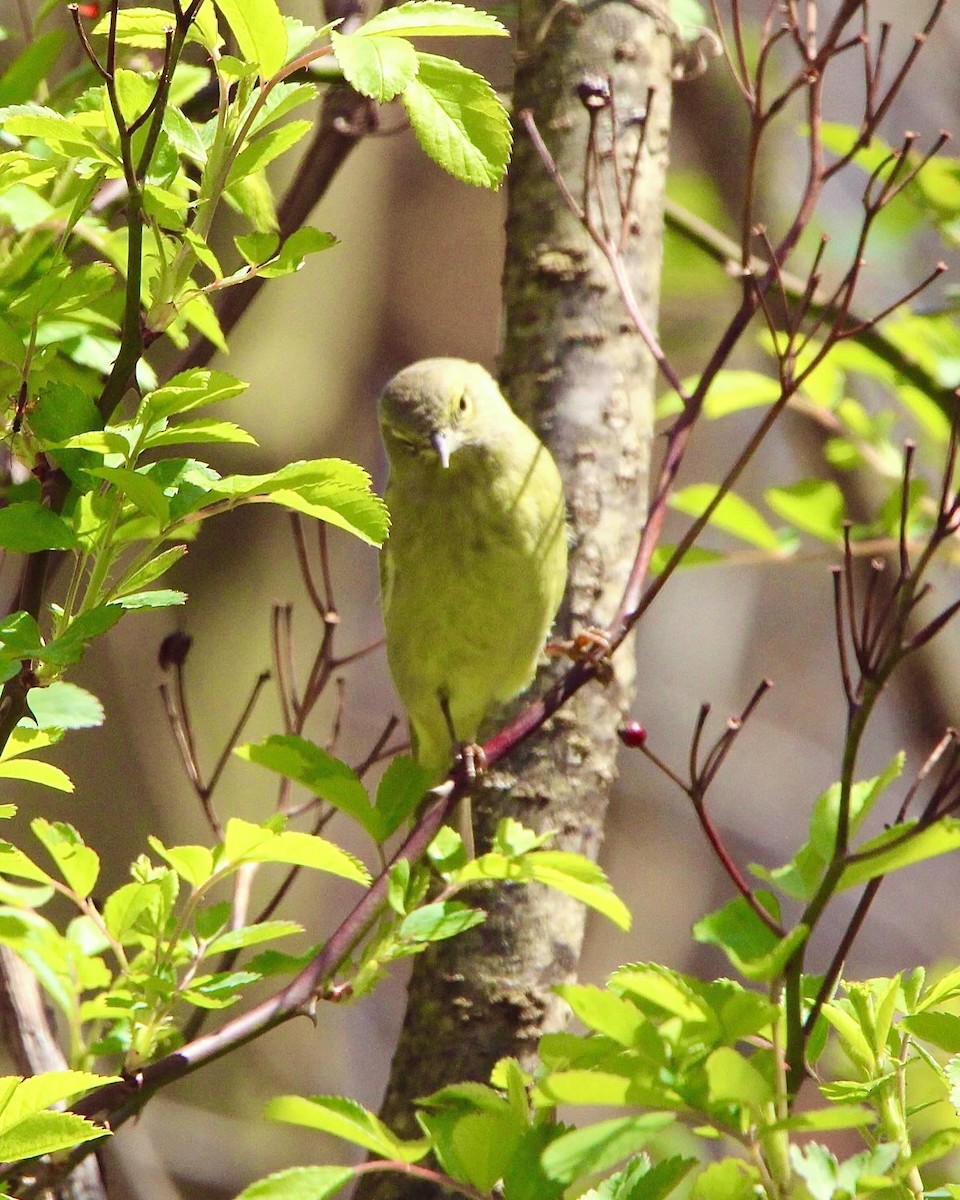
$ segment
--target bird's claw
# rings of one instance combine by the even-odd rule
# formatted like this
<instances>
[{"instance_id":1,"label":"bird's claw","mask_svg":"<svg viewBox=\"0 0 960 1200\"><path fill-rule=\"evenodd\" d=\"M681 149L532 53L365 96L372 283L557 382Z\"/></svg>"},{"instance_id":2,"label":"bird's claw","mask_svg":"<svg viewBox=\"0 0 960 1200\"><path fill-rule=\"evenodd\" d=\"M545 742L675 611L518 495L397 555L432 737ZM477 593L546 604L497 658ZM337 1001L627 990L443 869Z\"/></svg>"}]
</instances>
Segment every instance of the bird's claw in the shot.
<instances>
[{"instance_id":1,"label":"bird's claw","mask_svg":"<svg viewBox=\"0 0 960 1200\"><path fill-rule=\"evenodd\" d=\"M476 743L463 743L458 748L456 758L458 763L462 763L468 780L471 784L481 777L487 768L487 758L482 746Z\"/></svg>"},{"instance_id":2,"label":"bird's claw","mask_svg":"<svg viewBox=\"0 0 960 1200\"><path fill-rule=\"evenodd\" d=\"M548 643L545 649L548 655L567 657L575 663L593 667L597 680L605 687L613 680L612 647L609 636L600 627L590 627L572 638Z\"/></svg>"}]
</instances>

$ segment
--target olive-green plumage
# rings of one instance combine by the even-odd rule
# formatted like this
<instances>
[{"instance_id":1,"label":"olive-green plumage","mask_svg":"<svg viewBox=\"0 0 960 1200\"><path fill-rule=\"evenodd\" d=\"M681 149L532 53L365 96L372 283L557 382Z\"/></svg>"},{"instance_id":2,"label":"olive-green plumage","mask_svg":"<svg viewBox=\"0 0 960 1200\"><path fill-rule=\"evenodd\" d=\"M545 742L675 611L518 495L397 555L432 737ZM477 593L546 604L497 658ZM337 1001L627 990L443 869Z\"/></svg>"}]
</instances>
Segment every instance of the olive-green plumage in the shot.
<instances>
[{"instance_id":1,"label":"olive-green plumage","mask_svg":"<svg viewBox=\"0 0 960 1200\"><path fill-rule=\"evenodd\" d=\"M439 774L450 766L455 750L443 706L446 701L457 742L472 742L491 705L517 696L530 682L565 588L567 563L565 511L561 479L549 451L510 408L492 377L481 366L451 357L424 360L399 372L385 388L379 406L381 430L391 468L385 497L393 523L382 557L381 581L388 662L408 717L417 761Z\"/></svg>"}]
</instances>

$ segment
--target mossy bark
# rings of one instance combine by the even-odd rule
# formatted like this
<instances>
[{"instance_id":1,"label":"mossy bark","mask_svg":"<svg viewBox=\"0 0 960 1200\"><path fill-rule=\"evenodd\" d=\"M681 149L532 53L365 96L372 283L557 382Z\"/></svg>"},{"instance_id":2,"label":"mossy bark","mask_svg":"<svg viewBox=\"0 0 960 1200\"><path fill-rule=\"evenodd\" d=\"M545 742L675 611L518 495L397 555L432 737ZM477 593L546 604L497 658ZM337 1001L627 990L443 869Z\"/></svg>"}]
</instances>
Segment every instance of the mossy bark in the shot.
<instances>
[{"instance_id":1,"label":"mossy bark","mask_svg":"<svg viewBox=\"0 0 960 1200\"><path fill-rule=\"evenodd\" d=\"M558 636L605 623L616 609L644 520L653 424L654 362L626 313L607 260L567 208L519 122L510 179L504 284L505 340L501 374L505 393L550 446L564 475L572 537L569 589L557 627ZM398 1131L416 1133L411 1101L454 1080L486 1080L495 1061L508 1054L530 1064L542 1033L562 1027L565 1013L552 988L575 977L586 917L582 906L542 887L495 887L475 899L490 912L486 924L419 957L415 963L403 1030L393 1063L382 1116ZM652 96L624 260L631 285L647 321L655 328L661 261L662 205L670 109L671 45L669 20L656 4L609 2L581 6L552 0L521 0L514 112L529 109L574 195L581 196L590 117L576 90L585 78L612 78L619 148L628 166L641 128L638 118ZM615 769L616 730L629 699L634 671L629 650L617 656L615 677L609 686L590 685L552 719L547 728L489 775L475 809L480 850L500 818L510 814L533 828L558 830L555 846L596 858ZM371 1175L361 1179L358 1197L432 1197L436 1190L418 1181ZM618 210L613 171L603 170L604 210L612 217ZM597 123L601 152L610 151L609 109Z\"/></svg>"}]
</instances>

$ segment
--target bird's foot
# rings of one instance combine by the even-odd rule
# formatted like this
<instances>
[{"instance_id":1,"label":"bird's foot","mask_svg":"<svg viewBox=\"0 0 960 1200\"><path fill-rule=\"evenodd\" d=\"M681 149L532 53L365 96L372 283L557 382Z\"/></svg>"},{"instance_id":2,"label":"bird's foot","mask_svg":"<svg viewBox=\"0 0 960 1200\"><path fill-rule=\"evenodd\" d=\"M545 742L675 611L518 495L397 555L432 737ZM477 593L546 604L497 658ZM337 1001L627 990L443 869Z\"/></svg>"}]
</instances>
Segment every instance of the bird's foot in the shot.
<instances>
[{"instance_id":1,"label":"bird's foot","mask_svg":"<svg viewBox=\"0 0 960 1200\"><path fill-rule=\"evenodd\" d=\"M456 756L457 763L462 763L468 780L471 784L481 777L487 768L487 758L482 746L476 743L464 743L459 745Z\"/></svg>"},{"instance_id":2,"label":"bird's foot","mask_svg":"<svg viewBox=\"0 0 960 1200\"><path fill-rule=\"evenodd\" d=\"M572 638L547 643L545 650L548 655L566 657L575 663L591 666L594 670L597 680L605 687L613 680L612 646L609 638L605 631L598 627L590 627Z\"/></svg>"}]
</instances>

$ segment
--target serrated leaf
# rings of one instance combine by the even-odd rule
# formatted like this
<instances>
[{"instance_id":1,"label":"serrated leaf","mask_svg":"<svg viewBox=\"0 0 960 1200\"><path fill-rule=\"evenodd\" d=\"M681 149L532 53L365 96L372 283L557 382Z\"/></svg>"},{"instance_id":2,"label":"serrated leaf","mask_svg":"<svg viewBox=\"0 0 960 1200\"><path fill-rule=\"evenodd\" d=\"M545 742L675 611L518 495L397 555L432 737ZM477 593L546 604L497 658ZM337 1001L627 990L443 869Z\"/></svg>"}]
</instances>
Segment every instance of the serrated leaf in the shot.
<instances>
[{"instance_id":1,"label":"serrated leaf","mask_svg":"<svg viewBox=\"0 0 960 1200\"><path fill-rule=\"evenodd\" d=\"M334 31L331 35L331 41L337 60L346 80L357 91L381 104L389 102L402 92L416 76L419 68L417 53L410 42L395 36L379 36L341 35ZM360 32L364 32L367 26L362 26Z\"/></svg>"},{"instance_id":2,"label":"serrated leaf","mask_svg":"<svg viewBox=\"0 0 960 1200\"><path fill-rule=\"evenodd\" d=\"M836 890L857 886L872 879L928 859L951 853L960 848L960 820L953 818L943 818L925 829L917 829L916 821L897 825L858 847L856 858L845 868ZM905 838L904 834L911 830L918 830Z\"/></svg>"},{"instance_id":3,"label":"serrated leaf","mask_svg":"<svg viewBox=\"0 0 960 1200\"><path fill-rule=\"evenodd\" d=\"M220 954L242 949L267 941L295 935L303 932L303 926L293 921L275 920L261 922L257 924L231 930L213 939L207 948L207 954Z\"/></svg>"},{"instance_id":4,"label":"serrated leaf","mask_svg":"<svg viewBox=\"0 0 960 1200\"><path fill-rule=\"evenodd\" d=\"M144 450L165 446L196 443L245 444L254 446L258 444L252 435L233 422L223 421L198 420L187 422L182 422L149 435L144 442Z\"/></svg>"},{"instance_id":5,"label":"serrated leaf","mask_svg":"<svg viewBox=\"0 0 960 1200\"><path fill-rule=\"evenodd\" d=\"M750 1060L733 1048L724 1046L713 1051L706 1060L705 1069L711 1103L720 1106L731 1104L743 1106L755 1111L761 1109L774 1096L771 1082Z\"/></svg>"},{"instance_id":6,"label":"serrated leaf","mask_svg":"<svg viewBox=\"0 0 960 1200\"><path fill-rule=\"evenodd\" d=\"M236 157L230 169L226 187L232 187L246 177L261 171L271 162L296 144L312 127L312 123L305 120L292 121L261 135L243 147Z\"/></svg>"},{"instance_id":7,"label":"serrated leaf","mask_svg":"<svg viewBox=\"0 0 960 1200\"><path fill-rule=\"evenodd\" d=\"M305 225L292 233L284 242L274 260L261 266L257 274L264 278L274 278L297 271L302 267L306 255L321 252L337 245L338 241L334 235Z\"/></svg>"},{"instance_id":8,"label":"serrated leaf","mask_svg":"<svg viewBox=\"0 0 960 1200\"><path fill-rule=\"evenodd\" d=\"M169 569L187 553L187 545L180 544L166 549L157 554L141 567L123 580L121 585L116 589L116 596L121 597L129 593L134 593L142 589Z\"/></svg>"},{"instance_id":9,"label":"serrated leaf","mask_svg":"<svg viewBox=\"0 0 960 1200\"><path fill-rule=\"evenodd\" d=\"M199 845L187 845L167 848L155 837L151 835L147 840L156 854L169 864L181 877L195 889L201 887L209 881L214 871L214 856L209 848Z\"/></svg>"},{"instance_id":10,"label":"serrated leaf","mask_svg":"<svg viewBox=\"0 0 960 1200\"><path fill-rule=\"evenodd\" d=\"M279 832L232 817L227 823L224 842L224 850L229 861L236 864L243 862L273 862L319 870L338 875L366 886L370 881L369 873L360 861L332 843L318 836L294 831Z\"/></svg>"},{"instance_id":11,"label":"serrated leaf","mask_svg":"<svg viewBox=\"0 0 960 1200\"><path fill-rule=\"evenodd\" d=\"M106 155L93 133L76 119L63 116L54 109L35 104L11 105L0 110L0 123L7 133L26 138L36 137L72 155L78 154L102 158Z\"/></svg>"},{"instance_id":12,"label":"serrated leaf","mask_svg":"<svg viewBox=\"0 0 960 1200\"><path fill-rule=\"evenodd\" d=\"M382 1157L413 1163L423 1158L430 1148L427 1140L405 1141L397 1138L375 1115L353 1100L337 1096L320 1096L304 1097L288 1095L274 1098L266 1105L265 1114L269 1118L325 1132L348 1141Z\"/></svg>"},{"instance_id":13,"label":"serrated leaf","mask_svg":"<svg viewBox=\"0 0 960 1200\"><path fill-rule=\"evenodd\" d=\"M415 0L379 11L359 28L357 36L388 34L398 37L431 36L509 36L508 30L489 12L442 0Z\"/></svg>"},{"instance_id":14,"label":"serrated leaf","mask_svg":"<svg viewBox=\"0 0 960 1200\"><path fill-rule=\"evenodd\" d=\"M88 472L95 477L104 479L114 487L141 512L156 519L161 528L169 523L170 515L170 507L169 502L162 489L146 474L124 467L103 467L88 468Z\"/></svg>"},{"instance_id":15,"label":"serrated leaf","mask_svg":"<svg viewBox=\"0 0 960 1200\"><path fill-rule=\"evenodd\" d=\"M509 122L505 109L488 82L481 76L450 59L418 52L419 72L403 91L402 100L420 145L431 158L455 177L471 185L495 188L502 182L509 159L512 141Z\"/></svg>"},{"instance_id":16,"label":"serrated leaf","mask_svg":"<svg viewBox=\"0 0 960 1200\"><path fill-rule=\"evenodd\" d=\"M391 761L378 785L375 803L375 808L380 818L383 837L390 837L415 810L434 780L434 773L420 766L409 756L401 755Z\"/></svg>"},{"instance_id":17,"label":"serrated leaf","mask_svg":"<svg viewBox=\"0 0 960 1200\"><path fill-rule=\"evenodd\" d=\"M234 35L242 57L258 66L261 78L266 79L273 75L283 66L287 56L287 33L284 21L275 0L214 0L217 8L223 16Z\"/></svg>"},{"instance_id":18,"label":"serrated leaf","mask_svg":"<svg viewBox=\"0 0 960 1200\"><path fill-rule=\"evenodd\" d=\"M435 942L456 936L484 922L486 913L457 901L446 901L426 905L414 911L405 917L399 928L398 935L402 940L418 943Z\"/></svg>"},{"instance_id":19,"label":"serrated leaf","mask_svg":"<svg viewBox=\"0 0 960 1200\"><path fill-rule=\"evenodd\" d=\"M633 1046L639 1028L646 1023L645 1017L635 1004L607 990L589 985L560 985L554 990L570 1007L575 1016L591 1030L603 1034L626 1047Z\"/></svg>"},{"instance_id":20,"label":"serrated leaf","mask_svg":"<svg viewBox=\"0 0 960 1200\"><path fill-rule=\"evenodd\" d=\"M160 886L158 882L152 881L148 883L134 882L123 885L106 898L103 908L103 916L106 927L112 936L120 942L125 942L133 930L139 917L157 903L160 896Z\"/></svg>"},{"instance_id":21,"label":"serrated leaf","mask_svg":"<svg viewBox=\"0 0 960 1200\"><path fill-rule=\"evenodd\" d=\"M696 922L693 929L694 938L701 943L715 945L725 953L735 967L746 978L756 982L771 980L779 976L788 960L805 941L810 932L806 926L799 924L790 929L784 937L779 937L747 903L743 897L738 897L721 908ZM765 897L761 895L758 899L763 902Z\"/></svg>"},{"instance_id":22,"label":"serrated leaf","mask_svg":"<svg viewBox=\"0 0 960 1200\"><path fill-rule=\"evenodd\" d=\"M86 899L92 891L99 877L100 863L98 856L92 849L86 846L75 828L65 822L52 822L37 817L31 823L31 830L53 859L67 884L81 899Z\"/></svg>"},{"instance_id":23,"label":"serrated leaf","mask_svg":"<svg viewBox=\"0 0 960 1200\"><path fill-rule=\"evenodd\" d=\"M246 390L248 384L224 372L204 369L195 369L180 373L169 380L168 383L144 396L137 414L139 420L152 423L162 418L234 397Z\"/></svg>"},{"instance_id":24,"label":"serrated leaf","mask_svg":"<svg viewBox=\"0 0 960 1200\"><path fill-rule=\"evenodd\" d=\"M43 1112L25 1118L10 1129L0 1134L0 1153L5 1161L17 1161L65 1150L88 1141L108 1136L110 1131L73 1113Z\"/></svg>"},{"instance_id":25,"label":"serrated leaf","mask_svg":"<svg viewBox=\"0 0 960 1200\"><path fill-rule=\"evenodd\" d=\"M248 1186L237 1196L235 1200L327 1200L354 1179L354 1173L351 1168L328 1166L312 1166L291 1168L277 1172Z\"/></svg>"},{"instance_id":26,"label":"serrated leaf","mask_svg":"<svg viewBox=\"0 0 960 1200\"><path fill-rule=\"evenodd\" d=\"M27 704L40 728L76 729L97 727L103 723L105 716L102 704L94 695L77 685L64 681L56 681L44 687L32 688L27 694Z\"/></svg>"},{"instance_id":27,"label":"serrated leaf","mask_svg":"<svg viewBox=\"0 0 960 1200\"><path fill-rule=\"evenodd\" d=\"M527 857L533 879L573 897L604 915L620 928L626 930L631 927L632 917L628 908L616 895L604 872L594 863L579 855L562 851L538 850Z\"/></svg>"},{"instance_id":28,"label":"serrated leaf","mask_svg":"<svg viewBox=\"0 0 960 1200\"><path fill-rule=\"evenodd\" d=\"M121 595L114 603L125 610L156 609L186 604L187 594L181 591L172 589L156 589Z\"/></svg>"},{"instance_id":29,"label":"serrated leaf","mask_svg":"<svg viewBox=\"0 0 960 1200\"><path fill-rule=\"evenodd\" d=\"M17 760L0 762L0 778L16 779L49 787L70 794L75 790L73 782L65 772L51 764L29 759L17 759Z\"/></svg>"},{"instance_id":30,"label":"serrated leaf","mask_svg":"<svg viewBox=\"0 0 960 1200\"><path fill-rule=\"evenodd\" d=\"M868 1107L855 1105L836 1105L798 1114L765 1127L772 1132L777 1131L808 1132L854 1128L863 1128L878 1121L876 1113Z\"/></svg>"},{"instance_id":31,"label":"serrated leaf","mask_svg":"<svg viewBox=\"0 0 960 1200\"><path fill-rule=\"evenodd\" d=\"M57 513L36 501L28 500L11 504L0 509L0 548L19 553L31 553L48 549L71 549L77 546L76 536L67 524Z\"/></svg>"},{"instance_id":32,"label":"serrated leaf","mask_svg":"<svg viewBox=\"0 0 960 1200\"><path fill-rule=\"evenodd\" d=\"M551 1143L544 1151L541 1160L544 1169L550 1177L569 1184L577 1178L606 1170L633 1153L675 1121L672 1113L646 1113L640 1115L618 1118L597 1122L564 1134Z\"/></svg>"},{"instance_id":33,"label":"serrated leaf","mask_svg":"<svg viewBox=\"0 0 960 1200\"><path fill-rule=\"evenodd\" d=\"M365 787L349 766L306 739L292 735L273 735L261 742L237 747L234 753L248 761L265 767L303 786L325 801L349 815L377 840L381 840L381 817L371 806Z\"/></svg>"},{"instance_id":34,"label":"serrated leaf","mask_svg":"<svg viewBox=\"0 0 960 1200\"><path fill-rule=\"evenodd\" d=\"M325 521L374 545L381 545L389 528L387 512L382 500L371 491L369 474L355 464L337 458L295 462L271 474L261 475L233 475L210 483L210 496L220 496L238 501L276 503Z\"/></svg>"}]
</instances>

